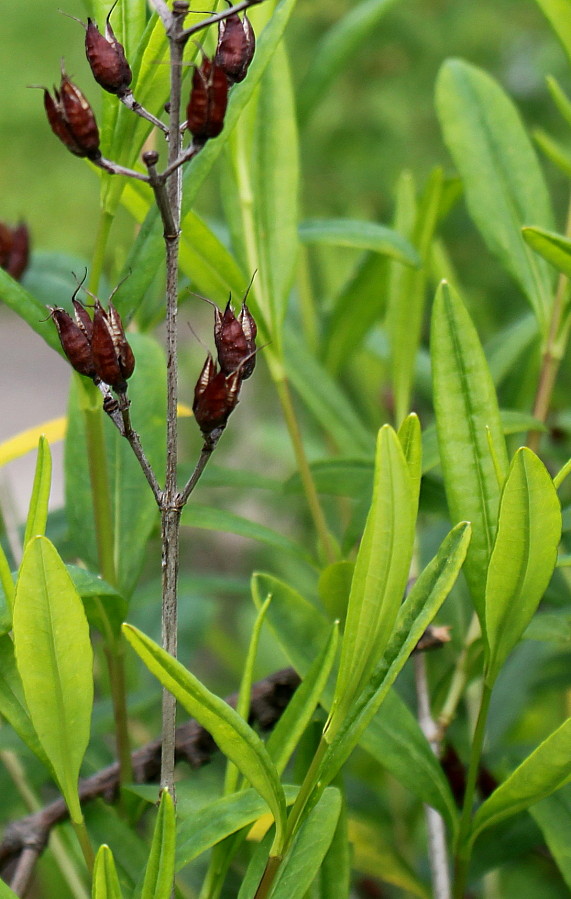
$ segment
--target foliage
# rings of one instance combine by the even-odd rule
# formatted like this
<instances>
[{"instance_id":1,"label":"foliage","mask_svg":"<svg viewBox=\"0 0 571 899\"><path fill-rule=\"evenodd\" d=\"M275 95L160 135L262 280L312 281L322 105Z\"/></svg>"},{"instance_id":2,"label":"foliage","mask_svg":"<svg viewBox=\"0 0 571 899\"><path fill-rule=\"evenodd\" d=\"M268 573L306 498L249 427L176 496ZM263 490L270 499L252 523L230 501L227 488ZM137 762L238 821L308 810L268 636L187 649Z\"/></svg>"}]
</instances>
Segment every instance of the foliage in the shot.
<instances>
[{"instance_id":1,"label":"foliage","mask_svg":"<svg viewBox=\"0 0 571 899\"><path fill-rule=\"evenodd\" d=\"M5 525L0 548L0 697L5 825L37 806L45 783L56 784L73 825L59 824L36 874L44 896L157 897L181 896L299 899L365 895L372 878L391 895L483 896L482 877L493 871L502 897L521 892L518 871L551 896L567 895L571 870L564 837L571 828L567 654L571 624L569 578L569 361L571 234L555 190L571 173L567 131L571 118L563 61L545 70L553 114L541 117L488 71L498 59L444 58L444 22L416 23L407 0L368 0L305 11L292 0L253 1L248 12L256 34L256 52L245 79L231 88L223 131L187 153L182 170L181 251L174 263L168 213L177 224L177 201L140 155L169 95L168 39L160 16L140 0L121 0L111 20L132 65L134 94L149 114L139 117L108 92L97 108L102 143L86 162L66 158L67 169L99 175L100 205L72 250L85 254L90 286L82 311L109 285L126 330L96 303L89 345L95 359L97 315L107 322L117 367L127 340L137 359L133 377L115 382L73 374L66 419L42 423L0 445L0 465L38 448L27 521L13 523L1 497ZM408 49L425 40L435 92L431 128L440 127L444 146L406 131L425 153L411 172L390 156L382 201L338 201L325 186L337 154L323 151L336 132L355 136L350 159L359 168L359 105L370 93L349 94L359 59L378 40L390 65L390 35ZM0 267L0 300L77 369L75 344L59 341L52 319L73 310L69 258L35 237L31 263L20 283ZM161 686L210 734L220 754L210 769L179 772L176 787L162 769L162 788L133 783L132 748L169 730ZM254 681L288 664L301 681L269 737L257 732ZM203 355L184 335L176 350L176 313L202 336L212 327L204 298L216 306L214 331L224 395L214 394L207 361L195 388L194 414L203 442L197 445L188 405ZM520 0L547 48L553 32L569 55L568 0ZM110 806L82 801L79 780L118 758L118 788ZM188 41L178 75L185 99L217 42L212 28L200 35L205 50ZM65 509L49 507L52 467L49 443L65 438ZM256 372L248 378L254 338L246 317L221 318L228 295L247 303L258 326ZM178 659L163 602L175 593L180 546ZM342 193L374 181L383 153L379 145ZM237 368L223 370L220 342L243 353ZM88 12L102 28L111 3L92 0ZM317 134L338 96L341 112L324 135ZM17 877L12 890L0 880L0 896L21 894ZM412 123L423 102L409 90ZM191 3L190 23L203 19L200 3ZM175 357L180 369L181 402L177 405ZM220 697L238 688L233 706ZM400 104L389 85L393 116ZM506 28L512 7L501 3Z\"/></svg>"}]
</instances>

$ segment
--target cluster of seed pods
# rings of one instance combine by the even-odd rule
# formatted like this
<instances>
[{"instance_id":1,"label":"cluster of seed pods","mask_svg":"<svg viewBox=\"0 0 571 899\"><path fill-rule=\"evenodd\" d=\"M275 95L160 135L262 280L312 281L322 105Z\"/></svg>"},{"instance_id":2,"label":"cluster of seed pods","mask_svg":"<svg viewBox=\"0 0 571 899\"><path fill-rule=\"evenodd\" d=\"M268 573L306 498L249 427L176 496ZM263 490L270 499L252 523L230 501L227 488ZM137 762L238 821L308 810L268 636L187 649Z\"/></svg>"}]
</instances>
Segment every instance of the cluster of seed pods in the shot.
<instances>
[{"instance_id":1,"label":"cluster of seed pods","mask_svg":"<svg viewBox=\"0 0 571 899\"><path fill-rule=\"evenodd\" d=\"M244 299L239 314L235 316L230 299L223 312L215 306L214 338L217 354L217 363L209 353L195 388L193 408L196 421L206 441L215 442L237 404L242 382L253 374L255 362L257 327ZM191 148L198 152L208 140L218 136L223 128L229 92L232 86L245 78L255 51L255 35L246 14L232 13L218 22L218 36L215 54L211 59L203 53L201 63L194 67L184 126L192 136ZM75 370L98 383L102 382L119 394L125 394L128 380L135 368L135 360L116 309L110 301L107 310L95 299L92 318L87 308L73 296L74 317L61 307L48 307L59 334L64 353ZM100 135L95 116L86 98L62 69L61 84L51 92L44 88L44 104L51 130L73 154L97 162L101 160ZM90 17L85 26L85 52L94 78L101 87L133 108L134 100L131 89L133 76L122 45L117 39L110 24L112 9L107 18L103 34Z\"/></svg>"},{"instance_id":2,"label":"cluster of seed pods","mask_svg":"<svg viewBox=\"0 0 571 899\"><path fill-rule=\"evenodd\" d=\"M230 298L223 313L215 306L214 338L217 351L218 367L211 354L208 355L195 388L193 409L196 420L206 440L216 435L225 427L231 413L237 405L242 382L251 376L255 367L257 326L244 300L238 317L233 313Z\"/></svg>"},{"instance_id":3,"label":"cluster of seed pods","mask_svg":"<svg viewBox=\"0 0 571 899\"><path fill-rule=\"evenodd\" d=\"M219 22L217 47L213 60L203 54L201 65L194 68L191 91L186 110L186 127L192 136L195 148L199 149L210 139L219 135L223 127L229 91L232 85L244 79L255 52L255 37L247 15L232 14ZM92 109L85 96L62 69L60 88L53 88L53 96L44 88L44 104L49 123L53 132L73 154L96 161L101 158L99 129ZM102 34L92 19L87 19L85 42L86 56L95 80L105 90L123 100L131 93L132 73L122 45L116 38L109 20L112 9L107 18L105 29Z\"/></svg>"},{"instance_id":4,"label":"cluster of seed pods","mask_svg":"<svg viewBox=\"0 0 571 899\"><path fill-rule=\"evenodd\" d=\"M95 299L93 320L86 307L74 297L72 301L75 313L73 319L62 307L48 307L52 318L57 328L63 350L72 367L79 373L91 379L96 383L102 382L118 393L123 394L127 391L127 381L133 373L135 366L134 354L127 340L120 316L110 300L106 311L98 299Z\"/></svg>"}]
</instances>

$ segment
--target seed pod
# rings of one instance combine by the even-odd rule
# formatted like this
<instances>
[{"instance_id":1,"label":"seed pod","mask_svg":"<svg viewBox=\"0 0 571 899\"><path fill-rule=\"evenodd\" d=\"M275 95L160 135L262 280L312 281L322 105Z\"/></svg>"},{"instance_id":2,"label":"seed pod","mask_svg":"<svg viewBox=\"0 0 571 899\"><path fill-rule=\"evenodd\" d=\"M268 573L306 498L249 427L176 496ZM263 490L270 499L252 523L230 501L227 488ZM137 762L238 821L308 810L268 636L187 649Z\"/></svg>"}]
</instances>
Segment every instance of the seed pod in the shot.
<instances>
[{"instance_id":1,"label":"seed pod","mask_svg":"<svg viewBox=\"0 0 571 899\"><path fill-rule=\"evenodd\" d=\"M119 313L111 302L109 302L108 313L108 320L112 335L120 367L125 380L129 379L132 375L135 367L135 358L132 350L126 338L124 328Z\"/></svg>"},{"instance_id":2,"label":"seed pod","mask_svg":"<svg viewBox=\"0 0 571 899\"><path fill-rule=\"evenodd\" d=\"M11 252L6 267L7 272L15 279L19 280L27 268L29 259L29 250L30 246L29 233L27 226L23 222L12 231L12 245Z\"/></svg>"},{"instance_id":3,"label":"seed pod","mask_svg":"<svg viewBox=\"0 0 571 899\"><path fill-rule=\"evenodd\" d=\"M13 244L13 230L0 221L0 267L7 270L7 267L11 256Z\"/></svg>"},{"instance_id":4,"label":"seed pod","mask_svg":"<svg viewBox=\"0 0 571 899\"><path fill-rule=\"evenodd\" d=\"M77 372L91 378L95 377L95 366L90 342L82 328L71 317L63 308L48 306L52 318L57 328L63 350L68 360Z\"/></svg>"},{"instance_id":5,"label":"seed pod","mask_svg":"<svg viewBox=\"0 0 571 899\"><path fill-rule=\"evenodd\" d=\"M74 155L94 160L100 158L101 154L99 148L100 139L97 124L92 110L88 102L80 90L70 80L63 71L59 91L54 88L54 99L45 88L44 93L44 104L49 123L54 133Z\"/></svg>"},{"instance_id":6,"label":"seed pod","mask_svg":"<svg viewBox=\"0 0 571 899\"><path fill-rule=\"evenodd\" d=\"M228 88L228 80L224 71L219 65L204 56L200 67L196 67L193 73L191 94L187 108L187 127L193 136L194 142L198 145L203 145L208 139L218 136L222 130L227 106Z\"/></svg>"},{"instance_id":7,"label":"seed pod","mask_svg":"<svg viewBox=\"0 0 571 899\"><path fill-rule=\"evenodd\" d=\"M118 392L124 393L127 388L126 380L132 375L135 365L133 353L126 339L121 321L117 312L111 304L107 314L103 308L100 302L96 299L93 323L92 345L93 359L96 373L101 380Z\"/></svg>"},{"instance_id":8,"label":"seed pod","mask_svg":"<svg viewBox=\"0 0 571 899\"><path fill-rule=\"evenodd\" d=\"M84 333L89 341L91 343L93 332L93 322L85 306L74 297L72 300L75 312L75 318L78 325Z\"/></svg>"},{"instance_id":9,"label":"seed pod","mask_svg":"<svg viewBox=\"0 0 571 899\"><path fill-rule=\"evenodd\" d=\"M194 395L193 410L196 421L204 435L210 435L213 431L224 428L231 413L237 405L241 383L239 370L227 375L222 371L218 371L210 353L206 360L199 378L195 387Z\"/></svg>"},{"instance_id":10,"label":"seed pod","mask_svg":"<svg viewBox=\"0 0 571 899\"><path fill-rule=\"evenodd\" d=\"M224 71L231 84L240 82L244 79L255 52L255 34L245 13L242 20L235 14L224 19L219 22L218 39L215 61Z\"/></svg>"},{"instance_id":11,"label":"seed pod","mask_svg":"<svg viewBox=\"0 0 571 899\"><path fill-rule=\"evenodd\" d=\"M89 17L87 21L85 44L86 55L94 77L103 89L110 93L121 96L128 93L132 79L132 73L126 58L123 46L117 40L109 21L112 9L106 19L105 35L101 34L95 22Z\"/></svg>"},{"instance_id":12,"label":"seed pod","mask_svg":"<svg viewBox=\"0 0 571 899\"><path fill-rule=\"evenodd\" d=\"M227 375L235 371L239 371L242 380L247 379L253 372L255 365L255 339L257 332L257 326L244 301L237 319L234 314L229 300L223 314L215 306L215 317L214 336L220 368Z\"/></svg>"}]
</instances>

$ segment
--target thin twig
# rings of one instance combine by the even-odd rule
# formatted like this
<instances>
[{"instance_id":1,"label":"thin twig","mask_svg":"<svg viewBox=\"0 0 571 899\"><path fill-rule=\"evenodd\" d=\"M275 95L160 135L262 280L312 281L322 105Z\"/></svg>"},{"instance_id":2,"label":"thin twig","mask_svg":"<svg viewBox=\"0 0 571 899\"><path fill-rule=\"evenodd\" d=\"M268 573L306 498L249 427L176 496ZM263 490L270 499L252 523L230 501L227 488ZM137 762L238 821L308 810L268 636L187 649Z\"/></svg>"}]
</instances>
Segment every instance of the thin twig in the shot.
<instances>
[{"instance_id":1,"label":"thin twig","mask_svg":"<svg viewBox=\"0 0 571 899\"><path fill-rule=\"evenodd\" d=\"M156 164L158 161L158 153L153 150L143 153L143 160L148 169L149 181L155 195L155 199L163 222L163 233L165 240L176 240L177 234L177 226L174 220L173 213L166 187L166 173L159 174L156 170Z\"/></svg>"},{"instance_id":2,"label":"thin twig","mask_svg":"<svg viewBox=\"0 0 571 899\"><path fill-rule=\"evenodd\" d=\"M182 190L182 174L179 167L167 181L167 195L174 227L170 234L165 233L166 261L166 340L167 362L167 451L165 485L161 515L162 560L162 633L163 649L176 658L177 653L177 587L179 556L179 533L181 508L178 503L177 466L178 423L177 419L178 385L177 330L179 239ZM181 149L180 120L183 44L180 40L184 19L189 9L188 3L175 0L168 33L170 52L169 143L169 166L179 158ZM163 692L163 707L161 785L174 796L174 772L176 713L176 699L166 688Z\"/></svg>"},{"instance_id":3,"label":"thin twig","mask_svg":"<svg viewBox=\"0 0 571 899\"><path fill-rule=\"evenodd\" d=\"M214 450L216 445L209 442L204 444L202 448L201 453L194 470L189 480L179 495L179 502L181 507L185 505L190 495L196 486Z\"/></svg>"},{"instance_id":4,"label":"thin twig","mask_svg":"<svg viewBox=\"0 0 571 899\"><path fill-rule=\"evenodd\" d=\"M121 175L136 179L146 183L150 182L148 176L140 172L120 165L101 156L99 158L91 160L93 164L101 168L108 173L112 175Z\"/></svg>"},{"instance_id":5,"label":"thin twig","mask_svg":"<svg viewBox=\"0 0 571 899\"><path fill-rule=\"evenodd\" d=\"M165 123L156 117L142 106L135 98L131 91L127 93L119 96L119 100L131 111L148 121L156 127L160 129L163 133L168 134L168 128Z\"/></svg>"},{"instance_id":6,"label":"thin twig","mask_svg":"<svg viewBox=\"0 0 571 899\"><path fill-rule=\"evenodd\" d=\"M166 167L161 177L167 178L179 167L193 159L193 157L203 148L192 143L180 156ZM183 129L181 125L181 134Z\"/></svg>"},{"instance_id":7,"label":"thin twig","mask_svg":"<svg viewBox=\"0 0 571 899\"><path fill-rule=\"evenodd\" d=\"M156 500L158 507L162 502L162 492L153 470L146 456L142 447L139 435L133 430L131 422L129 409L128 405L124 405L121 410L124 430L124 436L129 443L138 461Z\"/></svg>"},{"instance_id":8,"label":"thin twig","mask_svg":"<svg viewBox=\"0 0 571 899\"><path fill-rule=\"evenodd\" d=\"M434 899L450 899L451 889L447 850L445 826L442 816L432 807L425 805L425 814L427 826L429 854ZM414 663L419 724L434 753L438 756L440 751L437 728L431 713L426 661L425 655L421 652L415 655Z\"/></svg>"}]
</instances>

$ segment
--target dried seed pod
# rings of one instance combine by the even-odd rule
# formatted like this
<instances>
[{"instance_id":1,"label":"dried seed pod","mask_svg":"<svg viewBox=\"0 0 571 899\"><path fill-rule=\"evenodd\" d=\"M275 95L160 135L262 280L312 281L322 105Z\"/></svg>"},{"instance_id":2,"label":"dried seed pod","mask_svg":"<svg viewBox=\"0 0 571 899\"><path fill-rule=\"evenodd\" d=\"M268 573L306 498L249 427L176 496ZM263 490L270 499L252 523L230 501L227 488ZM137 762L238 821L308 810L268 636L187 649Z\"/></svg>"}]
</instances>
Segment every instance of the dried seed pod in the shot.
<instances>
[{"instance_id":1,"label":"dried seed pod","mask_svg":"<svg viewBox=\"0 0 571 899\"><path fill-rule=\"evenodd\" d=\"M241 18L235 13L219 22L218 38L215 61L224 71L231 84L240 82L244 79L255 52L255 35L246 14Z\"/></svg>"},{"instance_id":2,"label":"dried seed pod","mask_svg":"<svg viewBox=\"0 0 571 899\"><path fill-rule=\"evenodd\" d=\"M87 21L85 44L86 55L94 77L103 89L110 93L121 96L129 92L132 77L132 73L126 58L123 46L116 38L109 21L112 9L106 19L105 33L101 34L95 22L89 17Z\"/></svg>"},{"instance_id":3,"label":"dried seed pod","mask_svg":"<svg viewBox=\"0 0 571 899\"><path fill-rule=\"evenodd\" d=\"M100 158L101 154L99 148L100 139L97 124L91 107L79 88L70 81L65 72L62 72L62 78L59 91L54 88L54 99L44 88L44 104L49 123L54 133L74 155L94 160Z\"/></svg>"},{"instance_id":4,"label":"dried seed pod","mask_svg":"<svg viewBox=\"0 0 571 899\"><path fill-rule=\"evenodd\" d=\"M13 241L13 230L0 221L0 267L6 269L9 262L12 251Z\"/></svg>"},{"instance_id":5,"label":"dried seed pod","mask_svg":"<svg viewBox=\"0 0 571 899\"><path fill-rule=\"evenodd\" d=\"M48 306L52 318L57 328L63 350L68 360L77 372L88 377L94 378L96 374L91 344L84 331L63 308Z\"/></svg>"},{"instance_id":6,"label":"dried seed pod","mask_svg":"<svg viewBox=\"0 0 571 899\"><path fill-rule=\"evenodd\" d=\"M255 339L257 332L257 326L244 300L238 319L233 313L230 298L223 314L215 306L215 315L214 336L220 368L226 375L239 370L242 380L247 379L253 372L255 365Z\"/></svg>"},{"instance_id":7,"label":"dried seed pod","mask_svg":"<svg viewBox=\"0 0 571 899\"><path fill-rule=\"evenodd\" d=\"M112 335L120 367L125 380L129 379L133 374L135 366L135 358L132 350L126 338L124 328L119 313L111 302L109 302L108 313L108 320Z\"/></svg>"},{"instance_id":8,"label":"dried seed pod","mask_svg":"<svg viewBox=\"0 0 571 899\"><path fill-rule=\"evenodd\" d=\"M12 231L12 249L6 267L7 272L15 279L19 280L27 268L29 259L30 242L29 235L29 230L25 224L21 223Z\"/></svg>"},{"instance_id":9,"label":"dried seed pod","mask_svg":"<svg viewBox=\"0 0 571 899\"><path fill-rule=\"evenodd\" d=\"M115 390L122 393L126 391L127 387L126 381L132 375L135 365L133 353L126 339L119 315L111 304L109 312L105 312L98 299L95 300L92 341L92 348L95 370L99 378Z\"/></svg>"},{"instance_id":10,"label":"dried seed pod","mask_svg":"<svg viewBox=\"0 0 571 899\"><path fill-rule=\"evenodd\" d=\"M187 126L196 144L203 145L208 139L218 136L222 130L227 106L228 90L228 80L223 69L204 55L201 67L196 67L193 73L191 94L187 108Z\"/></svg>"},{"instance_id":11,"label":"dried seed pod","mask_svg":"<svg viewBox=\"0 0 571 899\"><path fill-rule=\"evenodd\" d=\"M84 305L73 297L72 302L75 312L75 318L78 325L85 334L88 339L91 343L93 331L93 322Z\"/></svg>"},{"instance_id":12,"label":"dried seed pod","mask_svg":"<svg viewBox=\"0 0 571 899\"><path fill-rule=\"evenodd\" d=\"M218 371L210 353L206 360L194 390L193 413L203 435L209 435L216 430L221 430L226 426L228 418L238 403L241 382L240 371L235 371L228 375L222 371Z\"/></svg>"}]
</instances>

